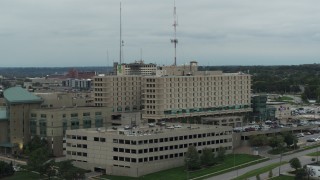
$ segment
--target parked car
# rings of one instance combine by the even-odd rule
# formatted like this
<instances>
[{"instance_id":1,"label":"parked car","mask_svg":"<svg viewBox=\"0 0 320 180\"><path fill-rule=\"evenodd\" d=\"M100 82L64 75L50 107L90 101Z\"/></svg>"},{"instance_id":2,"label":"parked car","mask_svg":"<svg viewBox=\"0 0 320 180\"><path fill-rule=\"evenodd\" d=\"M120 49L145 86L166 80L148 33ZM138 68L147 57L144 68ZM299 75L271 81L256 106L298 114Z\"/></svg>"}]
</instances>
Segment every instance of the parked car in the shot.
<instances>
[{"instance_id":1,"label":"parked car","mask_svg":"<svg viewBox=\"0 0 320 180\"><path fill-rule=\"evenodd\" d=\"M311 135L311 133L310 132L306 132L303 134L307 135Z\"/></svg>"},{"instance_id":2,"label":"parked car","mask_svg":"<svg viewBox=\"0 0 320 180\"><path fill-rule=\"evenodd\" d=\"M304 137L304 133L300 133L295 136L297 137Z\"/></svg>"},{"instance_id":3,"label":"parked car","mask_svg":"<svg viewBox=\"0 0 320 180\"><path fill-rule=\"evenodd\" d=\"M306 140L308 141L306 142L316 142L317 141L316 138L311 138Z\"/></svg>"}]
</instances>

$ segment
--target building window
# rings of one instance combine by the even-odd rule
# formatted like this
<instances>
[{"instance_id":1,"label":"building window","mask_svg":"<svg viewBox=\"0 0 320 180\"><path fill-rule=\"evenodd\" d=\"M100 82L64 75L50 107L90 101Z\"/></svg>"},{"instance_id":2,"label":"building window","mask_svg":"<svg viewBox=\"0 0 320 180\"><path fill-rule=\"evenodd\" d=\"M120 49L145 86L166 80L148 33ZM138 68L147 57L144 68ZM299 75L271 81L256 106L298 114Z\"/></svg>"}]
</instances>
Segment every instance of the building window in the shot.
<instances>
[{"instance_id":1,"label":"building window","mask_svg":"<svg viewBox=\"0 0 320 180\"><path fill-rule=\"evenodd\" d=\"M101 118L96 118L95 121L95 127L102 127L103 125L103 119Z\"/></svg>"},{"instance_id":2,"label":"building window","mask_svg":"<svg viewBox=\"0 0 320 180\"><path fill-rule=\"evenodd\" d=\"M42 137L47 135L47 123L45 121L41 121L39 122L40 130L40 136L42 136Z\"/></svg>"},{"instance_id":3,"label":"building window","mask_svg":"<svg viewBox=\"0 0 320 180\"><path fill-rule=\"evenodd\" d=\"M89 119L85 119L87 120L83 120L83 128L91 128L91 120Z\"/></svg>"},{"instance_id":4,"label":"building window","mask_svg":"<svg viewBox=\"0 0 320 180\"><path fill-rule=\"evenodd\" d=\"M83 116L86 117L90 116L90 112L87 112L83 113Z\"/></svg>"},{"instance_id":5,"label":"building window","mask_svg":"<svg viewBox=\"0 0 320 180\"><path fill-rule=\"evenodd\" d=\"M79 121L75 120L71 121L71 129L79 129Z\"/></svg>"},{"instance_id":6,"label":"building window","mask_svg":"<svg viewBox=\"0 0 320 180\"><path fill-rule=\"evenodd\" d=\"M37 133L36 129L37 131L37 121L30 121L30 131L31 135L36 135Z\"/></svg>"},{"instance_id":7,"label":"building window","mask_svg":"<svg viewBox=\"0 0 320 180\"><path fill-rule=\"evenodd\" d=\"M71 118L73 118L78 117L78 113L71 113Z\"/></svg>"},{"instance_id":8,"label":"building window","mask_svg":"<svg viewBox=\"0 0 320 180\"><path fill-rule=\"evenodd\" d=\"M68 127L67 126L67 121L63 121L62 123L63 129L63 134L64 136Z\"/></svg>"}]
</instances>

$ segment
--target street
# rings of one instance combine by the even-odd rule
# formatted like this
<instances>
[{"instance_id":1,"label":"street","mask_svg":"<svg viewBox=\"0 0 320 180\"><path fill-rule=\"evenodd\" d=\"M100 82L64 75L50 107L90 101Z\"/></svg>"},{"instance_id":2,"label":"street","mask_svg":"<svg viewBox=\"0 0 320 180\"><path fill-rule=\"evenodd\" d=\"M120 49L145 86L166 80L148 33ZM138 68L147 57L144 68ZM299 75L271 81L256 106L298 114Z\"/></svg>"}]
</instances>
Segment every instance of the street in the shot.
<instances>
[{"instance_id":1,"label":"street","mask_svg":"<svg viewBox=\"0 0 320 180\"><path fill-rule=\"evenodd\" d=\"M237 170L232 171L227 173L212 177L206 179L211 180L229 180L236 177L244 174L250 171L275 163L280 162L280 155L278 155L278 157L274 159L269 160L255 165L244 168ZM290 159L297 157L301 162L302 166L311 162L312 157L306 156L304 155L314 152L316 152L318 148L313 149L300 152L299 152L285 156L282 157L282 161L287 161L288 163ZM280 172L283 173L292 169L289 164L285 164L280 167ZM279 174L279 167L278 167L273 170L273 176L278 176ZM264 179L268 176L268 172L260 176L262 178L260 179ZM250 179L254 180L256 178L254 177Z\"/></svg>"},{"instance_id":2,"label":"street","mask_svg":"<svg viewBox=\"0 0 320 180\"><path fill-rule=\"evenodd\" d=\"M26 161L24 161L10 157L8 157L0 155L0 160L5 162L10 163L11 162L15 165L19 164L20 165L26 165L27 164Z\"/></svg>"}]
</instances>

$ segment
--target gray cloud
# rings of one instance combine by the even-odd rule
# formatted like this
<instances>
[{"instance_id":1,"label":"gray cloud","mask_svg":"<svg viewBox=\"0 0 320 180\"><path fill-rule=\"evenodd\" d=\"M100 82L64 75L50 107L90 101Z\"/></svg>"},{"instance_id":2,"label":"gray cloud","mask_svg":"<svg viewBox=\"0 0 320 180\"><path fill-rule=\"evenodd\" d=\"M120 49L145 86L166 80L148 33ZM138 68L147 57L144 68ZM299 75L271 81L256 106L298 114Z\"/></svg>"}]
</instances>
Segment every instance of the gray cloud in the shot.
<instances>
[{"instance_id":1,"label":"gray cloud","mask_svg":"<svg viewBox=\"0 0 320 180\"><path fill-rule=\"evenodd\" d=\"M193 59L197 60L202 64L219 65L246 64L289 64L316 63L319 56L320 34L320 1L314 0L305 1L297 0L240 0L200 0L196 1L188 0L176 0L178 19L177 36L179 40L178 49L178 62L182 64ZM3 66L62 66L111 65L112 60L118 60L119 48L119 0L27 0L1 0L0 5L0 58ZM143 48L143 57L146 62L159 62L159 64L171 64L173 57L173 45L169 43L173 35L173 0L156 1L138 0L123 0L122 4L124 51L125 61L129 62L140 58L140 49ZM106 61L106 51L109 52L110 62Z\"/></svg>"}]
</instances>

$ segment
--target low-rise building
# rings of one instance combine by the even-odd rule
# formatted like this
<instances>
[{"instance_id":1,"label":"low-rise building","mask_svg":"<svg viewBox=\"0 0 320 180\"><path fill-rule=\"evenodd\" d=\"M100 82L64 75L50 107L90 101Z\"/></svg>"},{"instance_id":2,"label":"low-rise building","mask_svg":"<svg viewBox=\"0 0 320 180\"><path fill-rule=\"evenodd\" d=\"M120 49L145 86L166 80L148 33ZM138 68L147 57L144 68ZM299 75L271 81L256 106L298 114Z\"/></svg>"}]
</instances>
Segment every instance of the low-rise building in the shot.
<instances>
[{"instance_id":1,"label":"low-rise building","mask_svg":"<svg viewBox=\"0 0 320 180\"><path fill-rule=\"evenodd\" d=\"M64 155L63 143L66 143L64 138L66 130L71 129L92 128L109 127L111 124L111 110L107 108L103 107L74 107L72 108L51 108L43 109L45 108L33 109L30 112L30 131L31 137L36 136L36 135L46 139L49 142L53 155L58 156Z\"/></svg>"},{"instance_id":2,"label":"low-rise building","mask_svg":"<svg viewBox=\"0 0 320 180\"><path fill-rule=\"evenodd\" d=\"M75 165L82 168L94 171L104 172L108 174L136 177L162 170L182 166L184 163L185 155L189 146L194 145L200 154L204 148L212 148L212 152L217 152L220 147L224 147L229 154L232 150L232 127L224 126L201 125L197 124L188 125L186 124L182 125L172 124L167 127L149 124L150 127L144 127L140 126L132 129L118 128L120 129L89 129L67 130L66 134L67 152L67 158L74 160Z\"/></svg>"},{"instance_id":3,"label":"low-rise building","mask_svg":"<svg viewBox=\"0 0 320 180\"><path fill-rule=\"evenodd\" d=\"M275 118L282 120L290 120L288 119L292 118L291 111L292 106L288 103L284 102L267 102L267 107L271 107L275 108Z\"/></svg>"}]
</instances>

